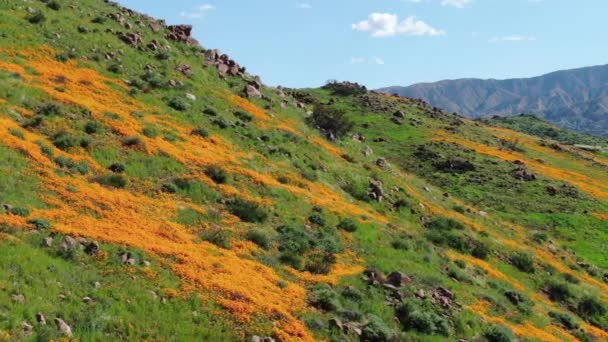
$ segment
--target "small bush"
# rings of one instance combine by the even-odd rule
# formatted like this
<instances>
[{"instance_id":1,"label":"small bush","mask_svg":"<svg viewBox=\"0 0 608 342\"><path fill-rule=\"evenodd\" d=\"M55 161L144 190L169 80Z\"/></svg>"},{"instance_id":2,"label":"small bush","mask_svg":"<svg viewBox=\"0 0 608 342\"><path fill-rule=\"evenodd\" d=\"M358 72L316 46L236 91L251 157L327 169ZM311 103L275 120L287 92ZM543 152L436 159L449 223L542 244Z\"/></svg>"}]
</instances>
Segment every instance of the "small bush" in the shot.
<instances>
[{"instance_id":1,"label":"small bush","mask_svg":"<svg viewBox=\"0 0 608 342\"><path fill-rule=\"evenodd\" d=\"M569 315L560 313L558 312L549 312L549 316L559 325L564 327L566 329L570 330L574 330L579 328L579 324L574 320L574 318Z\"/></svg>"},{"instance_id":2,"label":"small bush","mask_svg":"<svg viewBox=\"0 0 608 342\"><path fill-rule=\"evenodd\" d=\"M501 326L495 325L490 327L485 331L483 335L487 340L489 342L511 342L515 339L513 334L508 328Z\"/></svg>"},{"instance_id":3,"label":"small bush","mask_svg":"<svg viewBox=\"0 0 608 342\"><path fill-rule=\"evenodd\" d=\"M313 274L329 274L331 270L332 265L336 264L336 258L334 254L327 252L318 251L309 256L306 263L305 270Z\"/></svg>"},{"instance_id":4,"label":"small bush","mask_svg":"<svg viewBox=\"0 0 608 342\"><path fill-rule=\"evenodd\" d=\"M313 288L310 298L311 305L318 309L326 311L335 311L339 310L342 306L339 300L339 295L328 285L322 284L324 285L319 285Z\"/></svg>"},{"instance_id":5,"label":"small bush","mask_svg":"<svg viewBox=\"0 0 608 342\"><path fill-rule=\"evenodd\" d=\"M326 222L323 216L316 214L312 214L314 215L309 216L308 221L312 224L323 227L324 225L325 227Z\"/></svg>"},{"instance_id":6,"label":"small bush","mask_svg":"<svg viewBox=\"0 0 608 342\"><path fill-rule=\"evenodd\" d=\"M36 229L41 230L47 230L51 228L51 225L49 221L44 219L36 218L38 219L33 219L26 222L31 225Z\"/></svg>"},{"instance_id":7,"label":"small bush","mask_svg":"<svg viewBox=\"0 0 608 342\"><path fill-rule=\"evenodd\" d=\"M47 2L47 7L53 10L57 11L61 9L61 7L60 3L54 0Z\"/></svg>"},{"instance_id":8,"label":"small bush","mask_svg":"<svg viewBox=\"0 0 608 342\"><path fill-rule=\"evenodd\" d=\"M532 256L530 254L521 252L514 254L511 258L511 263L518 269L523 272L530 273L534 273L535 271L534 261Z\"/></svg>"},{"instance_id":9,"label":"small bush","mask_svg":"<svg viewBox=\"0 0 608 342\"><path fill-rule=\"evenodd\" d=\"M111 165L110 165L108 169L113 172L116 173L123 173L126 171L126 167L124 164L120 163L115 163Z\"/></svg>"},{"instance_id":10,"label":"small bush","mask_svg":"<svg viewBox=\"0 0 608 342\"><path fill-rule=\"evenodd\" d=\"M39 24L45 22L47 18L46 17L42 12L35 12L37 13L32 13L32 14L28 16L27 20L32 24Z\"/></svg>"},{"instance_id":11,"label":"small bush","mask_svg":"<svg viewBox=\"0 0 608 342\"><path fill-rule=\"evenodd\" d=\"M172 194L177 193L179 189L177 185L173 183L165 183L167 184L163 184L161 188L161 191Z\"/></svg>"},{"instance_id":12,"label":"small bush","mask_svg":"<svg viewBox=\"0 0 608 342\"><path fill-rule=\"evenodd\" d=\"M476 242L474 245L472 252L471 250L471 255L479 259L486 260L488 256L490 253L490 249L487 244L486 244L482 242Z\"/></svg>"},{"instance_id":13,"label":"small bush","mask_svg":"<svg viewBox=\"0 0 608 342\"><path fill-rule=\"evenodd\" d=\"M370 314L367 318L368 323L363 327L361 334L361 340L371 342L385 342L394 341L396 334L378 317Z\"/></svg>"},{"instance_id":14,"label":"small bush","mask_svg":"<svg viewBox=\"0 0 608 342\"><path fill-rule=\"evenodd\" d=\"M59 116L63 114L63 110L61 106L55 103L47 103L42 105L36 109L36 114L37 114L45 116Z\"/></svg>"},{"instance_id":15,"label":"small bush","mask_svg":"<svg viewBox=\"0 0 608 342\"><path fill-rule=\"evenodd\" d=\"M123 71L123 65L122 65L118 63L114 63L110 65L109 65L107 69L109 71L116 74L121 74Z\"/></svg>"},{"instance_id":16,"label":"small bush","mask_svg":"<svg viewBox=\"0 0 608 342\"><path fill-rule=\"evenodd\" d=\"M405 330L414 330L425 334L434 335L439 335L448 336L450 332L449 328L449 324L446 319L434 312L433 308L417 300L410 299L403 302L401 306L397 308L397 316L402 325Z\"/></svg>"},{"instance_id":17,"label":"small bush","mask_svg":"<svg viewBox=\"0 0 608 342\"><path fill-rule=\"evenodd\" d=\"M217 111L213 108L207 108L203 110L203 112L205 115L214 116L218 116L218 115Z\"/></svg>"},{"instance_id":18,"label":"small bush","mask_svg":"<svg viewBox=\"0 0 608 342\"><path fill-rule=\"evenodd\" d=\"M231 249L231 239L232 235L230 231L222 229L217 229L215 230L207 231L201 234L202 239L211 243L221 248L226 249Z\"/></svg>"},{"instance_id":19,"label":"small bush","mask_svg":"<svg viewBox=\"0 0 608 342\"><path fill-rule=\"evenodd\" d=\"M23 132L19 130L13 128L9 128L9 132L11 135L16 137L22 140L25 140L25 137Z\"/></svg>"},{"instance_id":20,"label":"small bush","mask_svg":"<svg viewBox=\"0 0 608 342\"><path fill-rule=\"evenodd\" d=\"M216 183L219 184L223 184L227 183L228 177L227 173L221 168L216 166L210 166L205 170L205 174Z\"/></svg>"},{"instance_id":21,"label":"small bush","mask_svg":"<svg viewBox=\"0 0 608 342\"><path fill-rule=\"evenodd\" d=\"M189 108L189 104L188 103L184 98L180 97L173 97L168 100L167 104L172 108L178 111L185 111Z\"/></svg>"},{"instance_id":22,"label":"small bush","mask_svg":"<svg viewBox=\"0 0 608 342\"><path fill-rule=\"evenodd\" d=\"M240 218L242 221L252 223L262 223L266 221L268 217L266 210L256 203L247 201L242 199L236 199L228 203L228 208L231 213L236 216Z\"/></svg>"},{"instance_id":23,"label":"small bush","mask_svg":"<svg viewBox=\"0 0 608 342\"><path fill-rule=\"evenodd\" d=\"M396 238L398 239L394 239L391 243L392 248L396 249L397 250L408 250L410 249L410 245L408 241L406 239L402 238Z\"/></svg>"},{"instance_id":24,"label":"small bush","mask_svg":"<svg viewBox=\"0 0 608 342\"><path fill-rule=\"evenodd\" d=\"M340 221L337 226L338 229L343 230L347 232L354 232L358 230L358 225L356 221L350 218L345 218Z\"/></svg>"},{"instance_id":25,"label":"small bush","mask_svg":"<svg viewBox=\"0 0 608 342\"><path fill-rule=\"evenodd\" d=\"M78 173L82 175L88 174L90 170L90 166L86 161L76 162L66 157L60 156L54 159L55 164L62 168L66 168L71 172Z\"/></svg>"},{"instance_id":26,"label":"small bush","mask_svg":"<svg viewBox=\"0 0 608 342\"><path fill-rule=\"evenodd\" d=\"M204 138L210 137L209 136L209 132L203 128L201 128L199 127L192 130L191 134L194 135Z\"/></svg>"},{"instance_id":27,"label":"small bush","mask_svg":"<svg viewBox=\"0 0 608 342\"><path fill-rule=\"evenodd\" d=\"M92 23L99 24L104 24L107 20L108 18L104 16L96 16L92 21Z\"/></svg>"},{"instance_id":28,"label":"small bush","mask_svg":"<svg viewBox=\"0 0 608 342\"><path fill-rule=\"evenodd\" d=\"M124 139L123 139L122 143L124 146L131 147L141 145L143 144L143 140L140 137L136 136L131 136L133 137L128 137Z\"/></svg>"},{"instance_id":29,"label":"small bush","mask_svg":"<svg viewBox=\"0 0 608 342\"><path fill-rule=\"evenodd\" d=\"M310 125L316 128L318 128L327 133L339 138L344 136L354 127L354 123L348 118L345 111L335 108L328 107L318 103L314 108L313 113L307 120Z\"/></svg>"},{"instance_id":30,"label":"small bush","mask_svg":"<svg viewBox=\"0 0 608 342\"><path fill-rule=\"evenodd\" d=\"M260 247L266 250L270 248L272 240L267 232L261 229L250 229L246 234L246 239L254 243Z\"/></svg>"},{"instance_id":31,"label":"small bush","mask_svg":"<svg viewBox=\"0 0 608 342\"><path fill-rule=\"evenodd\" d=\"M111 175L106 175L98 177L94 180L98 183L105 186L116 188L124 188L126 187L128 183L127 178L122 175L118 174L109 174Z\"/></svg>"},{"instance_id":32,"label":"small bush","mask_svg":"<svg viewBox=\"0 0 608 342\"><path fill-rule=\"evenodd\" d=\"M290 252L282 252L279 256L279 261L280 261L284 264L290 266L295 269L300 270L303 268L303 261L300 255Z\"/></svg>"},{"instance_id":33,"label":"small bush","mask_svg":"<svg viewBox=\"0 0 608 342\"><path fill-rule=\"evenodd\" d=\"M464 226L459 222L453 219L440 216L434 216L426 225L427 228L440 231L460 230L464 230Z\"/></svg>"},{"instance_id":34,"label":"small bush","mask_svg":"<svg viewBox=\"0 0 608 342\"><path fill-rule=\"evenodd\" d=\"M607 311L606 307L602 304L603 303L594 297L586 296L581 299L577 305L576 311L580 316L586 320L590 321L594 321L600 319Z\"/></svg>"},{"instance_id":35,"label":"small bush","mask_svg":"<svg viewBox=\"0 0 608 342\"><path fill-rule=\"evenodd\" d=\"M53 135L52 140L53 144L58 148L65 151L76 146L80 145L80 139L67 133L67 132L62 131Z\"/></svg>"},{"instance_id":36,"label":"small bush","mask_svg":"<svg viewBox=\"0 0 608 342\"><path fill-rule=\"evenodd\" d=\"M92 134L99 133L102 129L103 128L102 124L96 121L90 121L86 123L84 129L87 134Z\"/></svg>"},{"instance_id":37,"label":"small bush","mask_svg":"<svg viewBox=\"0 0 608 342\"><path fill-rule=\"evenodd\" d=\"M18 216L25 217L29 216L30 212L29 209L21 207L12 207L14 208L10 208L8 211L10 214Z\"/></svg>"},{"instance_id":38,"label":"small bush","mask_svg":"<svg viewBox=\"0 0 608 342\"><path fill-rule=\"evenodd\" d=\"M292 253L297 255L302 254L309 249L312 245L312 237L306 230L292 226L288 225L283 225L276 229L279 235L278 239L279 247L279 251L284 252Z\"/></svg>"},{"instance_id":39,"label":"small bush","mask_svg":"<svg viewBox=\"0 0 608 342\"><path fill-rule=\"evenodd\" d=\"M244 122L250 122L253 120L253 116L250 114L243 111L237 111L235 112L234 113L235 117Z\"/></svg>"},{"instance_id":40,"label":"small bush","mask_svg":"<svg viewBox=\"0 0 608 342\"><path fill-rule=\"evenodd\" d=\"M155 138L159 136L159 133L157 129L153 127L147 127L143 129L142 134L147 137L150 138Z\"/></svg>"},{"instance_id":41,"label":"small bush","mask_svg":"<svg viewBox=\"0 0 608 342\"><path fill-rule=\"evenodd\" d=\"M573 295L568 285L564 283L551 282L546 285L546 290L550 300L558 302L563 302L569 300Z\"/></svg>"}]
</instances>

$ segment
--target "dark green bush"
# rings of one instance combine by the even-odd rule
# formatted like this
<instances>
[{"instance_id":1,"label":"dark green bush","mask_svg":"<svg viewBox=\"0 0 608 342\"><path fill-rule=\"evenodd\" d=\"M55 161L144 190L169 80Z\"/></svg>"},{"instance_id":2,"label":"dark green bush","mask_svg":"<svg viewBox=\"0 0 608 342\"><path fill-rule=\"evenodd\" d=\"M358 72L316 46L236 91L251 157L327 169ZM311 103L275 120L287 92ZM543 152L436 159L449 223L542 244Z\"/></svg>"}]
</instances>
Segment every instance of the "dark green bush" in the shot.
<instances>
[{"instance_id":1,"label":"dark green bush","mask_svg":"<svg viewBox=\"0 0 608 342\"><path fill-rule=\"evenodd\" d=\"M227 173L221 168L217 166L210 166L205 170L205 174L216 183L219 184L223 184L227 183L228 177Z\"/></svg>"},{"instance_id":2,"label":"dark green bush","mask_svg":"<svg viewBox=\"0 0 608 342\"><path fill-rule=\"evenodd\" d=\"M105 175L97 177L95 180L98 183L105 186L116 188L124 188L126 187L128 182L126 177L122 175L118 174L108 174L110 175Z\"/></svg>"},{"instance_id":3,"label":"dark green bush","mask_svg":"<svg viewBox=\"0 0 608 342\"><path fill-rule=\"evenodd\" d=\"M256 203L241 199L236 199L228 202L228 208L231 213L236 216L240 218L243 222L258 223L262 223L266 221L268 217L266 210Z\"/></svg>"},{"instance_id":4,"label":"dark green bush","mask_svg":"<svg viewBox=\"0 0 608 342\"><path fill-rule=\"evenodd\" d=\"M66 157L60 156L54 159L55 164L62 168L66 168L71 172L78 173L82 175L88 174L90 170L90 166L86 161L76 162Z\"/></svg>"},{"instance_id":5,"label":"dark green bush","mask_svg":"<svg viewBox=\"0 0 608 342\"><path fill-rule=\"evenodd\" d=\"M27 223L31 225L36 229L41 230L47 230L51 228L51 224L48 220L39 218L35 218L37 219L28 220Z\"/></svg>"},{"instance_id":6,"label":"dark green bush","mask_svg":"<svg viewBox=\"0 0 608 342\"><path fill-rule=\"evenodd\" d=\"M29 216L30 212L29 209L21 207L12 207L14 208L10 208L8 211L10 214L18 216L25 217Z\"/></svg>"},{"instance_id":7,"label":"dark green bush","mask_svg":"<svg viewBox=\"0 0 608 342\"><path fill-rule=\"evenodd\" d=\"M173 97L168 100L167 104L172 108L178 111L186 111L189 107L188 103L185 98L179 97Z\"/></svg>"},{"instance_id":8,"label":"dark green bush","mask_svg":"<svg viewBox=\"0 0 608 342\"><path fill-rule=\"evenodd\" d=\"M343 230L347 232L354 232L358 230L358 225L356 221L350 218L345 218L340 221L337 226L338 229Z\"/></svg>"},{"instance_id":9,"label":"dark green bush","mask_svg":"<svg viewBox=\"0 0 608 342\"><path fill-rule=\"evenodd\" d=\"M177 185L173 183L167 183L162 185L161 190L166 193L170 193L172 194L177 193L179 189Z\"/></svg>"},{"instance_id":10,"label":"dark green bush","mask_svg":"<svg viewBox=\"0 0 608 342\"><path fill-rule=\"evenodd\" d=\"M246 239L254 243L260 247L267 250L271 247L271 242L272 240L268 233L264 230L260 229L250 229L246 234Z\"/></svg>"},{"instance_id":11,"label":"dark green bush","mask_svg":"<svg viewBox=\"0 0 608 342\"><path fill-rule=\"evenodd\" d=\"M546 289L547 293L549 297L552 301L561 302L568 301L573 295L568 285L564 283L561 283L552 281L547 284Z\"/></svg>"},{"instance_id":12,"label":"dark green bush","mask_svg":"<svg viewBox=\"0 0 608 342\"><path fill-rule=\"evenodd\" d=\"M284 252L280 253L279 257L279 261L286 265L290 266L295 269L300 270L303 268L303 261L301 256L292 252L285 251L287 252Z\"/></svg>"},{"instance_id":13,"label":"dark green bush","mask_svg":"<svg viewBox=\"0 0 608 342\"><path fill-rule=\"evenodd\" d=\"M407 299L397 308L396 315L405 330L414 330L425 334L434 335L439 335L448 336L450 332L450 327L447 320L435 312L432 306L419 300Z\"/></svg>"},{"instance_id":14,"label":"dark green bush","mask_svg":"<svg viewBox=\"0 0 608 342\"><path fill-rule=\"evenodd\" d=\"M562 326L566 329L570 330L574 330L579 328L579 324L575 321L573 317L569 315L557 312L549 312L548 314L558 325Z\"/></svg>"},{"instance_id":15,"label":"dark green bush","mask_svg":"<svg viewBox=\"0 0 608 342\"><path fill-rule=\"evenodd\" d=\"M335 290L328 285L324 284L314 286L311 292L310 299L311 305L321 310L328 311L337 311L342 307L339 299L339 295L335 291Z\"/></svg>"},{"instance_id":16,"label":"dark green bush","mask_svg":"<svg viewBox=\"0 0 608 342\"><path fill-rule=\"evenodd\" d=\"M137 146L143 144L143 141L141 137L135 136L130 137L124 138L122 142L124 146L130 147Z\"/></svg>"},{"instance_id":17,"label":"dark green bush","mask_svg":"<svg viewBox=\"0 0 608 342\"><path fill-rule=\"evenodd\" d=\"M203 128L199 127L192 130L191 134L194 135L199 136L205 138L209 137L209 132Z\"/></svg>"},{"instance_id":18,"label":"dark green bush","mask_svg":"<svg viewBox=\"0 0 608 342\"><path fill-rule=\"evenodd\" d=\"M114 163L108 167L109 170L115 173L122 173L126 171L126 167L124 164L120 163Z\"/></svg>"},{"instance_id":19,"label":"dark green bush","mask_svg":"<svg viewBox=\"0 0 608 342\"><path fill-rule=\"evenodd\" d=\"M305 270L313 274L328 274L331 270L332 265L336 264L336 257L334 253L319 251L317 251L307 256L309 257L306 263Z\"/></svg>"},{"instance_id":20,"label":"dark green bush","mask_svg":"<svg viewBox=\"0 0 608 342\"><path fill-rule=\"evenodd\" d=\"M502 326L495 325L490 327L485 331L483 335L488 342L511 342L515 340L513 333L507 328Z\"/></svg>"},{"instance_id":21,"label":"dark green bush","mask_svg":"<svg viewBox=\"0 0 608 342\"><path fill-rule=\"evenodd\" d=\"M303 229L288 225L283 225L276 229L279 235L278 237L279 251L283 252L292 253L297 255L302 254L309 249L312 245L312 238L310 233Z\"/></svg>"},{"instance_id":22,"label":"dark green bush","mask_svg":"<svg viewBox=\"0 0 608 342\"><path fill-rule=\"evenodd\" d=\"M606 314L607 310L603 303L596 298L588 296L584 296L579 302L576 307L576 311L580 316L586 320L593 322L598 320Z\"/></svg>"},{"instance_id":23,"label":"dark green bush","mask_svg":"<svg viewBox=\"0 0 608 342\"><path fill-rule=\"evenodd\" d=\"M238 111L234 112L235 117L244 122L250 122L253 120L253 116L250 114L246 112L242 111Z\"/></svg>"},{"instance_id":24,"label":"dark green bush","mask_svg":"<svg viewBox=\"0 0 608 342\"><path fill-rule=\"evenodd\" d=\"M462 230L465 228L461 223L453 219L440 216L433 216L429 222L425 225L427 228L439 231Z\"/></svg>"},{"instance_id":25,"label":"dark green bush","mask_svg":"<svg viewBox=\"0 0 608 342\"><path fill-rule=\"evenodd\" d=\"M318 128L327 133L339 138L344 136L354 127L354 123L348 118L345 111L339 109L326 106L318 103L314 108L313 113L306 121L314 128Z\"/></svg>"},{"instance_id":26,"label":"dark green bush","mask_svg":"<svg viewBox=\"0 0 608 342\"><path fill-rule=\"evenodd\" d=\"M201 235L202 239L211 243L221 248L227 249L231 249L231 241L232 235L230 231L223 229L216 229L204 232Z\"/></svg>"},{"instance_id":27,"label":"dark green bush","mask_svg":"<svg viewBox=\"0 0 608 342\"><path fill-rule=\"evenodd\" d=\"M218 115L217 111L213 108L207 108L203 110L203 113L210 116L216 116Z\"/></svg>"},{"instance_id":28,"label":"dark green bush","mask_svg":"<svg viewBox=\"0 0 608 342\"><path fill-rule=\"evenodd\" d=\"M532 256L531 255L527 253L520 252L511 256L511 261L513 265L514 266L518 269L523 272L530 273L534 273L535 271L534 261Z\"/></svg>"},{"instance_id":29,"label":"dark green bush","mask_svg":"<svg viewBox=\"0 0 608 342\"><path fill-rule=\"evenodd\" d=\"M27 19L30 23L35 24L39 24L45 22L47 18L46 17L42 12L37 12L30 14Z\"/></svg>"},{"instance_id":30,"label":"dark green bush","mask_svg":"<svg viewBox=\"0 0 608 342\"><path fill-rule=\"evenodd\" d=\"M153 127L145 127L142 132L143 135L149 138L155 138L159 136L159 133L157 129Z\"/></svg>"},{"instance_id":31,"label":"dark green bush","mask_svg":"<svg viewBox=\"0 0 608 342\"><path fill-rule=\"evenodd\" d=\"M118 63L113 63L108 66L108 71L109 71L116 74L120 74L122 73L124 68L123 65L122 65Z\"/></svg>"},{"instance_id":32,"label":"dark green bush","mask_svg":"<svg viewBox=\"0 0 608 342\"><path fill-rule=\"evenodd\" d=\"M316 214L312 214L314 215L309 216L308 221L312 224L319 226L325 226L326 222L323 216Z\"/></svg>"},{"instance_id":33,"label":"dark green bush","mask_svg":"<svg viewBox=\"0 0 608 342\"><path fill-rule=\"evenodd\" d=\"M88 121L85 125L84 129L87 134L93 134L98 133L102 130L103 126L102 124L96 121Z\"/></svg>"},{"instance_id":34,"label":"dark green bush","mask_svg":"<svg viewBox=\"0 0 608 342\"><path fill-rule=\"evenodd\" d=\"M490 253L490 249L488 245L482 242L476 242L471 252L471 255L479 259L486 260L487 258Z\"/></svg>"},{"instance_id":35,"label":"dark green bush","mask_svg":"<svg viewBox=\"0 0 608 342\"><path fill-rule=\"evenodd\" d=\"M52 141L55 146L60 149L65 151L76 146L80 145L80 139L77 137L71 135L64 131L60 131L62 132L57 133L52 137Z\"/></svg>"},{"instance_id":36,"label":"dark green bush","mask_svg":"<svg viewBox=\"0 0 608 342\"><path fill-rule=\"evenodd\" d=\"M390 329L379 317L370 314L367 318L367 324L363 327L361 335L361 341L374 342L387 342L394 341L396 336L395 332Z\"/></svg>"},{"instance_id":37,"label":"dark green bush","mask_svg":"<svg viewBox=\"0 0 608 342\"><path fill-rule=\"evenodd\" d=\"M50 0L52 1L47 2L47 7L53 10L57 11L61 9L61 6L59 2L55 0Z\"/></svg>"},{"instance_id":38,"label":"dark green bush","mask_svg":"<svg viewBox=\"0 0 608 342\"><path fill-rule=\"evenodd\" d=\"M36 108L36 114L42 115L45 116L59 116L63 114L63 110L61 106L55 103L46 103Z\"/></svg>"}]
</instances>

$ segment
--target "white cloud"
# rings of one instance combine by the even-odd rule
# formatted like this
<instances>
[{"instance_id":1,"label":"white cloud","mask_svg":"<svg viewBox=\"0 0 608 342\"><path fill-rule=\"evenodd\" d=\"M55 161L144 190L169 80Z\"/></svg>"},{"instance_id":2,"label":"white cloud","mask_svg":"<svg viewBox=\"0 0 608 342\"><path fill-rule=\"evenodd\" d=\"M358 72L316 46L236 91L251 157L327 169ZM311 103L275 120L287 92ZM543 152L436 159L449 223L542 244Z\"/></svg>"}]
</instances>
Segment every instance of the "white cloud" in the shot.
<instances>
[{"instance_id":1,"label":"white cloud","mask_svg":"<svg viewBox=\"0 0 608 342\"><path fill-rule=\"evenodd\" d=\"M205 4L198 6L192 11L188 12L184 11L180 12L180 16L183 17L188 18L195 19L203 17L205 13L211 11L215 9L215 6L211 4Z\"/></svg>"},{"instance_id":2,"label":"white cloud","mask_svg":"<svg viewBox=\"0 0 608 342\"><path fill-rule=\"evenodd\" d=\"M450 6L458 8L463 8L471 2L473 0L442 0L441 3L442 6Z\"/></svg>"},{"instance_id":3,"label":"white cloud","mask_svg":"<svg viewBox=\"0 0 608 342\"><path fill-rule=\"evenodd\" d=\"M433 36L444 35L445 31L439 30L435 28L423 21L417 20L414 16L410 16L401 21L396 14L386 13L371 13L366 20L361 21L352 25L352 29L364 32L369 32L374 37L389 37L397 35L418 36Z\"/></svg>"},{"instance_id":4,"label":"white cloud","mask_svg":"<svg viewBox=\"0 0 608 342\"><path fill-rule=\"evenodd\" d=\"M367 59L364 57L351 57L351 64L358 64L365 63Z\"/></svg>"},{"instance_id":5,"label":"white cloud","mask_svg":"<svg viewBox=\"0 0 608 342\"><path fill-rule=\"evenodd\" d=\"M385 63L384 59L383 59L379 57L375 57L374 60L375 63L379 65L384 65Z\"/></svg>"},{"instance_id":6,"label":"white cloud","mask_svg":"<svg viewBox=\"0 0 608 342\"><path fill-rule=\"evenodd\" d=\"M520 35L508 35L510 36L494 37L489 40L489 41L493 43L504 41L505 42L517 42L534 41L537 39L536 38L532 36Z\"/></svg>"},{"instance_id":7,"label":"white cloud","mask_svg":"<svg viewBox=\"0 0 608 342\"><path fill-rule=\"evenodd\" d=\"M312 7L313 6L309 3L307 3L301 2L303 3L298 3L297 6L298 8L305 9L311 9Z\"/></svg>"}]
</instances>

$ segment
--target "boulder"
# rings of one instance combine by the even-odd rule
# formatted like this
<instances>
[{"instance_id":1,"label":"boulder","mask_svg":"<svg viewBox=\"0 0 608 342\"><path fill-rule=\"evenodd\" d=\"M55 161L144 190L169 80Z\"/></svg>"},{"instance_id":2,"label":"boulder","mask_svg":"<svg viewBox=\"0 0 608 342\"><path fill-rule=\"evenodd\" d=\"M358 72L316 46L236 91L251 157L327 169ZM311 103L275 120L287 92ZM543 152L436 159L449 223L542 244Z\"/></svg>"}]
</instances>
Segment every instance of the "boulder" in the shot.
<instances>
[{"instance_id":1,"label":"boulder","mask_svg":"<svg viewBox=\"0 0 608 342\"><path fill-rule=\"evenodd\" d=\"M42 325L46 325L46 321L45 316L41 313L40 312L36 314L36 320L38 324Z\"/></svg>"},{"instance_id":2,"label":"boulder","mask_svg":"<svg viewBox=\"0 0 608 342\"><path fill-rule=\"evenodd\" d=\"M385 192L383 188L383 184L382 181L378 180L370 180L369 183L368 195L373 199L379 202L381 202L385 197Z\"/></svg>"},{"instance_id":3,"label":"boulder","mask_svg":"<svg viewBox=\"0 0 608 342\"><path fill-rule=\"evenodd\" d=\"M48 247L52 247L53 245L53 237L49 236L49 237L44 238L43 242L43 246Z\"/></svg>"},{"instance_id":4,"label":"boulder","mask_svg":"<svg viewBox=\"0 0 608 342\"><path fill-rule=\"evenodd\" d=\"M193 73L193 71L190 65L185 64L181 64L177 66L175 70L182 73L183 74L188 77L192 77Z\"/></svg>"},{"instance_id":5,"label":"boulder","mask_svg":"<svg viewBox=\"0 0 608 342\"><path fill-rule=\"evenodd\" d=\"M70 326L64 321L60 318L55 318L55 322L60 332L66 337L72 337L72 330Z\"/></svg>"},{"instance_id":6,"label":"boulder","mask_svg":"<svg viewBox=\"0 0 608 342\"><path fill-rule=\"evenodd\" d=\"M223 77L224 76L227 74L230 69L231 68L227 65L223 63L219 63L217 67L219 75Z\"/></svg>"},{"instance_id":7,"label":"boulder","mask_svg":"<svg viewBox=\"0 0 608 342\"><path fill-rule=\"evenodd\" d=\"M11 294L11 299L13 302L20 303L24 303L26 299L24 295L22 294L13 294L12 296Z\"/></svg>"},{"instance_id":8,"label":"boulder","mask_svg":"<svg viewBox=\"0 0 608 342\"><path fill-rule=\"evenodd\" d=\"M122 41L128 45L132 46L136 46L143 42L142 41L142 36L138 33L129 32L127 33L120 33L119 36Z\"/></svg>"},{"instance_id":9,"label":"boulder","mask_svg":"<svg viewBox=\"0 0 608 342\"><path fill-rule=\"evenodd\" d=\"M169 40L188 44L189 45L198 45L198 41L191 36L192 30L192 25L172 25L168 27L169 33L165 37Z\"/></svg>"},{"instance_id":10,"label":"boulder","mask_svg":"<svg viewBox=\"0 0 608 342\"><path fill-rule=\"evenodd\" d=\"M388 283L396 287L401 287L412 281L410 277L406 275L401 272L393 272L387 276L387 283Z\"/></svg>"},{"instance_id":11,"label":"boulder","mask_svg":"<svg viewBox=\"0 0 608 342\"><path fill-rule=\"evenodd\" d=\"M85 253L92 256L96 256L98 254L100 250L100 246L98 242L96 241L94 241L90 243L85 247Z\"/></svg>"},{"instance_id":12,"label":"boulder","mask_svg":"<svg viewBox=\"0 0 608 342\"><path fill-rule=\"evenodd\" d=\"M404 112L399 110L399 111L396 112L392 115L396 118L403 119L405 119L406 116Z\"/></svg>"},{"instance_id":13,"label":"boulder","mask_svg":"<svg viewBox=\"0 0 608 342\"><path fill-rule=\"evenodd\" d=\"M385 169L390 167L388 163L385 158L378 158L376 161L376 165L381 168L383 168Z\"/></svg>"},{"instance_id":14,"label":"boulder","mask_svg":"<svg viewBox=\"0 0 608 342\"><path fill-rule=\"evenodd\" d=\"M250 98L255 97L260 98L262 95L258 89L257 89L253 86L249 84L245 87L245 92L246 96Z\"/></svg>"}]
</instances>

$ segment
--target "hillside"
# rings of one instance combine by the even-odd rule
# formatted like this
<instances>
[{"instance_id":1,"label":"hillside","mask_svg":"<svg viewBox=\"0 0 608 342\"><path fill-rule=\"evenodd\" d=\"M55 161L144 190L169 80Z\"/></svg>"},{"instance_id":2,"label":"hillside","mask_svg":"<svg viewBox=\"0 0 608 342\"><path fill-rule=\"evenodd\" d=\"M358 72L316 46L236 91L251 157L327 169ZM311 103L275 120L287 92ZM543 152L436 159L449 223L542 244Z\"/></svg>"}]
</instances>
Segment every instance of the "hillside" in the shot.
<instances>
[{"instance_id":1,"label":"hillside","mask_svg":"<svg viewBox=\"0 0 608 342\"><path fill-rule=\"evenodd\" d=\"M369 92L355 83L332 83L317 89L272 88L220 51L199 46L186 26L166 26L163 22L101 0L0 1L0 269L0 341L80 340L85 341L429 341L600 341L608 339L608 156L574 146L588 138L570 132L567 144L442 112L422 101Z\"/></svg>"},{"instance_id":2,"label":"hillside","mask_svg":"<svg viewBox=\"0 0 608 342\"><path fill-rule=\"evenodd\" d=\"M386 93L421 99L450 112L455 112L474 118L492 115L512 115L522 113L537 115L564 128L591 134L608 135L608 65L603 65L555 72L537 77L521 79L493 80L469 79L447 80L434 83L425 83L404 87L390 87L379 90Z\"/></svg>"}]
</instances>

